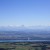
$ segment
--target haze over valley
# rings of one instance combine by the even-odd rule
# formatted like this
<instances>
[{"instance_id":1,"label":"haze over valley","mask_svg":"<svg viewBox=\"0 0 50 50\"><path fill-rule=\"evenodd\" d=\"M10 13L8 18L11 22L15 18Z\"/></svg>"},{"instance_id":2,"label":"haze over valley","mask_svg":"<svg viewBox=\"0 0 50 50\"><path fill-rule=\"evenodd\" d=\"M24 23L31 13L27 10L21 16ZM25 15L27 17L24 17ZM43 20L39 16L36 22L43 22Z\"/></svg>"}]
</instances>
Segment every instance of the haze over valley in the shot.
<instances>
[{"instance_id":1,"label":"haze over valley","mask_svg":"<svg viewBox=\"0 0 50 50\"><path fill-rule=\"evenodd\" d=\"M27 39L32 40L50 40L50 27L48 26L49 27L40 26L32 27L34 26L30 27L0 27L0 40L4 40L2 39L6 40L4 39L11 40L9 39L14 40L29 40Z\"/></svg>"}]
</instances>

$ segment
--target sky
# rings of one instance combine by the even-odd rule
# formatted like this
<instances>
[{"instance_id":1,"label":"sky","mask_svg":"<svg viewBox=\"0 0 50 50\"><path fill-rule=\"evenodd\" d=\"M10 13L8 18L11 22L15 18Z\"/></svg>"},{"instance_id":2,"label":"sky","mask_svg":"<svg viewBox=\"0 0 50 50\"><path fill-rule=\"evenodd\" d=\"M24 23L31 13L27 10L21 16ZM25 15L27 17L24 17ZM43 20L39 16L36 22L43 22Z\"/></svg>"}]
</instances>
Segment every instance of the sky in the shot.
<instances>
[{"instance_id":1,"label":"sky","mask_svg":"<svg viewBox=\"0 0 50 50\"><path fill-rule=\"evenodd\" d=\"M29 26L39 26L37 25L44 26L50 26L50 0L0 0L0 26L10 26L8 25L13 26L22 26L20 25Z\"/></svg>"}]
</instances>

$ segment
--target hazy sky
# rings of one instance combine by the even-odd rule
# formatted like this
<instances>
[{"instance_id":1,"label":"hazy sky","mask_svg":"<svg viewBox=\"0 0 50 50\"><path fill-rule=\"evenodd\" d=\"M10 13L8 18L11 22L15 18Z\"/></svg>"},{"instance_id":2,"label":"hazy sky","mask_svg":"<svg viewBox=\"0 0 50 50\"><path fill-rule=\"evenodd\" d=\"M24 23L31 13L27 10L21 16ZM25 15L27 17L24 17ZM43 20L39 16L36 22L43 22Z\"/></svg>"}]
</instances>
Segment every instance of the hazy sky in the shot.
<instances>
[{"instance_id":1,"label":"hazy sky","mask_svg":"<svg viewBox=\"0 0 50 50\"><path fill-rule=\"evenodd\" d=\"M32 26L37 25L35 26L39 25L43 25L46 26L50 25L50 0L0 0L0 26L2 26L15 25L13 26L20 25L18 26L23 25L28 26Z\"/></svg>"}]
</instances>

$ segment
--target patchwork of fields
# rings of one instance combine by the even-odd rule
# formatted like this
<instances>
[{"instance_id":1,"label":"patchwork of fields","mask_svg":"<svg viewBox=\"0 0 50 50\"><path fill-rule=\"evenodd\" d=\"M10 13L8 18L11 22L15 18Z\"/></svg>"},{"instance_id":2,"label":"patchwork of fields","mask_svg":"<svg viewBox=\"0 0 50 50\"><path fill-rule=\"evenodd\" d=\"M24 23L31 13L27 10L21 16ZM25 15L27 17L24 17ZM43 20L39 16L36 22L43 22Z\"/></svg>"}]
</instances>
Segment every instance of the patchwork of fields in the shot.
<instances>
[{"instance_id":1,"label":"patchwork of fields","mask_svg":"<svg viewBox=\"0 0 50 50\"><path fill-rule=\"evenodd\" d=\"M0 43L0 50L50 50L50 44L46 44L38 43L34 44L36 43Z\"/></svg>"}]
</instances>

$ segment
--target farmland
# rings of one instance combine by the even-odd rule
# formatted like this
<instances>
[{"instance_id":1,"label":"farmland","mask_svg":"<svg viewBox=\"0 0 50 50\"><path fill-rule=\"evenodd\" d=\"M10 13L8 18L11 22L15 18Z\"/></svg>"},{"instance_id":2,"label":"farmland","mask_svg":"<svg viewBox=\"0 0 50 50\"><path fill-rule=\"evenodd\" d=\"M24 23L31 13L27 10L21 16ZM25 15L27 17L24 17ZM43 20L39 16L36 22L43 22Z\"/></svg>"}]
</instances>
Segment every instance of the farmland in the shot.
<instances>
[{"instance_id":1,"label":"farmland","mask_svg":"<svg viewBox=\"0 0 50 50\"><path fill-rule=\"evenodd\" d=\"M18 42L16 43L0 43L0 50L44 50L42 49L46 50L50 50L50 44L37 43L30 43L26 42L28 43L23 42L25 43L21 42L23 43Z\"/></svg>"}]
</instances>

